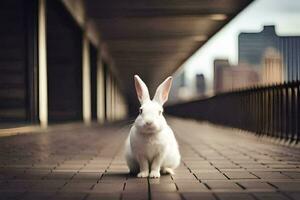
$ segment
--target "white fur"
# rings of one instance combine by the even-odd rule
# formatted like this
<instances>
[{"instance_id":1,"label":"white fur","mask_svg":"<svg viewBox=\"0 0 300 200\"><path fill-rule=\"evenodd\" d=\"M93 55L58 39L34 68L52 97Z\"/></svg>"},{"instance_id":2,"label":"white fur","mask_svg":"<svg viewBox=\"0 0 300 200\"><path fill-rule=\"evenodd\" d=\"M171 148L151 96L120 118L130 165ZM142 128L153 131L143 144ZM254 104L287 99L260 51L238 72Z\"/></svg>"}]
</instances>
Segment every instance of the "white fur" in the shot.
<instances>
[{"instance_id":1,"label":"white fur","mask_svg":"<svg viewBox=\"0 0 300 200\"><path fill-rule=\"evenodd\" d=\"M137 174L137 177L145 177L156 178L160 177L160 172L165 173L174 174L173 170L180 164L180 155L177 142L174 135L173 131L171 130L162 114L163 109L162 105L166 102L172 81L171 77L167 78L158 88L152 101L150 100L148 90L143 81L136 75L135 78L135 84L142 111L136 119L131 129L125 145L125 155L127 163L131 173Z\"/></svg>"}]
</instances>

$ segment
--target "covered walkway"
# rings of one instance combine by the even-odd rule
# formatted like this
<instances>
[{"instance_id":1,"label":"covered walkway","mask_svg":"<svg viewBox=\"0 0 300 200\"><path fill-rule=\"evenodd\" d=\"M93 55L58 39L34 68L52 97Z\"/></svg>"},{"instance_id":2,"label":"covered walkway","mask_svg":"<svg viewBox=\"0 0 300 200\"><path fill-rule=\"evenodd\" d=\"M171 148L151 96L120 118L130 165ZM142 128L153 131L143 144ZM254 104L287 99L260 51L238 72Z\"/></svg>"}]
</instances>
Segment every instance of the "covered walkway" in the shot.
<instances>
[{"instance_id":1,"label":"covered walkway","mask_svg":"<svg viewBox=\"0 0 300 200\"><path fill-rule=\"evenodd\" d=\"M4 0L0 3L1 19L0 48L0 200L43 199L67 200L132 199L170 199L174 200L209 199L220 200L249 199L262 200L271 199L300 200L300 149L260 139L256 136L267 136L282 142L289 142L295 146L300 144L300 62L299 53L300 37L277 37L275 30L257 33L257 37L243 38L250 47L248 56L251 61L255 52L258 60L240 71L252 76L257 69L257 63L261 63L260 69L266 77L251 86L237 84L229 90L220 91L217 86L229 75L242 81L244 77L234 73L239 66L232 67L226 62L214 62L215 93L197 97L188 101L166 105L164 112L171 116L196 119L200 121L167 118L176 134L183 160L173 176L166 175L156 179L138 178L129 175L123 155L123 146L132 122L123 121L137 116L139 105L135 91L133 77L136 73L145 81L152 96L160 83L177 70L227 24L254 0L175 0L171 1L151 0L119 0L113 1L93 0ZM175 73L173 89L186 95L183 89L185 76L176 77ZM200 78L192 88L197 87L200 93L206 84L201 74L195 74L194 79ZM274 59L267 54L269 47L276 48ZM280 79L270 83L271 74ZM277 50L281 52L283 60L277 54ZM232 87L233 80L227 79ZM265 41L266 45L262 46L260 41Z\"/></svg>"},{"instance_id":2,"label":"covered walkway","mask_svg":"<svg viewBox=\"0 0 300 200\"><path fill-rule=\"evenodd\" d=\"M66 125L50 128L48 132L0 138L0 199L57 199L95 200L104 199L199 199L203 200L214 199L300 199L300 149L286 147L258 139L258 138L233 129L215 126L210 124L173 118L169 118L168 121L175 131L182 155L182 163L173 176L166 175L158 179L140 179L128 175L128 169L122 155L123 143L128 133L129 125L119 124L101 127L97 125L88 126L78 125Z\"/></svg>"}]
</instances>

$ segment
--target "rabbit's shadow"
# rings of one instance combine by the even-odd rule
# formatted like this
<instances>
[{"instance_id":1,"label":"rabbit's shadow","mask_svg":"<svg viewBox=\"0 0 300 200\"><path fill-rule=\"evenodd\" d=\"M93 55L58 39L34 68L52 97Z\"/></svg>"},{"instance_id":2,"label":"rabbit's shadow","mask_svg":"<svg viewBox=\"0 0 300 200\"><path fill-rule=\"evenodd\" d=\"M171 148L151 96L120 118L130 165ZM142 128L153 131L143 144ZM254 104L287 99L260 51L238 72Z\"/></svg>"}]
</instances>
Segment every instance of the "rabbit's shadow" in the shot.
<instances>
[{"instance_id":1,"label":"rabbit's shadow","mask_svg":"<svg viewBox=\"0 0 300 200\"><path fill-rule=\"evenodd\" d=\"M127 172L105 172L107 173L103 174L103 177L118 178L125 178L131 175Z\"/></svg>"},{"instance_id":2,"label":"rabbit's shadow","mask_svg":"<svg viewBox=\"0 0 300 200\"><path fill-rule=\"evenodd\" d=\"M118 180L131 179L137 178L137 174L136 173L122 172L108 172L103 175L102 179L114 180ZM161 177L159 177L164 179L171 176L169 174L161 173ZM138 179L140 179L139 177Z\"/></svg>"},{"instance_id":3,"label":"rabbit's shadow","mask_svg":"<svg viewBox=\"0 0 300 200\"><path fill-rule=\"evenodd\" d=\"M108 178L116 179L118 178L122 179L127 178L137 178L137 173L121 172L108 172L104 174L103 177Z\"/></svg>"}]
</instances>

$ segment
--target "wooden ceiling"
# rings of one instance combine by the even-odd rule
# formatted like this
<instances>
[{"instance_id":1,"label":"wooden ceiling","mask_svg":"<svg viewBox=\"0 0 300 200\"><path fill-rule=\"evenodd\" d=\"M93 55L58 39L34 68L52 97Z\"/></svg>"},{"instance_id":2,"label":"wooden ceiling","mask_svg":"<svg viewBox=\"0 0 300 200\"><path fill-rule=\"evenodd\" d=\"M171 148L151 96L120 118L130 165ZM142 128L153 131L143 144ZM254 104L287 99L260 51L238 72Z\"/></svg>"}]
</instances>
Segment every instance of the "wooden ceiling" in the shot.
<instances>
[{"instance_id":1,"label":"wooden ceiling","mask_svg":"<svg viewBox=\"0 0 300 200\"><path fill-rule=\"evenodd\" d=\"M182 65L184 61L188 58L229 21L253 0L113 0L109 1L105 0L85 0L88 18L95 23L99 30L101 35L100 41L104 44L106 53L113 61L117 78L127 96L135 98L133 82L133 74L139 74L149 87L151 93L153 94L158 84Z\"/></svg>"}]
</instances>

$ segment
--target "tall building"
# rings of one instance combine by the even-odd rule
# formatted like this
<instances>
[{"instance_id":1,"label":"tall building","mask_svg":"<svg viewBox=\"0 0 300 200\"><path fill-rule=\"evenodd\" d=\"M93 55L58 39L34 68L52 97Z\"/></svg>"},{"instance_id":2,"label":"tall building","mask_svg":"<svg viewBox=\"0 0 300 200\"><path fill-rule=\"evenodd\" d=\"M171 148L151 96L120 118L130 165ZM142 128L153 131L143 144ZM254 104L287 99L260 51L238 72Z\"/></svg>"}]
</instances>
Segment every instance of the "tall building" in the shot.
<instances>
[{"instance_id":1,"label":"tall building","mask_svg":"<svg viewBox=\"0 0 300 200\"><path fill-rule=\"evenodd\" d=\"M283 69L283 64L282 57L279 52L276 49L270 48L268 49L267 49L264 56L263 55L263 60L261 76L261 81L264 85L265 84L282 83L284 79L283 74L284 74Z\"/></svg>"},{"instance_id":2,"label":"tall building","mask_svg":"<svg viewBox=\"0 0 300 200\"><path fill-rule=\"evenodd\" d=\"M278 76L279 68L281 68L282 76L285 81L300 80L300 58L299 54L300 50L300 36L278 36L275 30L275 26L265 26L261 32L253 33L240 33L238 40L238 54L239 64L246 63L250 65L254 68L262 72L266 62L265 56L268 50L272 48L275 52L279 52L276 60L281 59L282 65L281 67L274 67L275 73L269 72L268 77L273 75ZM266 61L268 62L271 60Z\"/></svg>"},{"instance_id":3,"label":"tall building","mask_svg":"<svg viewBox=\"0 0 300 200\"><path fill-rule=\"evenodd\" d=\"M175 75L173 79L173 83L171 88L169 96L168 103L172 103L176 102L180 100L180 90L181 92L182 88L185 88L186 84L185 70L184 72L184 70L182 71L176 75Z\"/></svg>"},{"instance_id":4,"label":"tall building","mask_svg":"<svg viewBox=\"0 0 300 200\"><path fill-rule=\"evenodd\" d=\"M230 65L228 59L217 59L215 60L214 61L214 89L215 93L217 93L223 91L224 91L224 79L227 77L223 75L227 72L224 72L226 68L230 68Z\"/></svg>"},{"instance_id":5,"label":"tall building","mask_svg":"<svg viewBox=\"0 0 300 200\"><path fill-rule=\"evenodd\" d=\"M203 96L205 94L206 90L205 78L203 74L196 74L196 87L197 95L199 96Z\"/></svg>"},{"instance_id":6,"label":"tall building","mask_svg":"<svg viewBox=\"0 0 300 200\"><path fill-rule=\"evenodd\" d=\"M189 79L184 70L175 75L173 81L172 88L171 86L168 102L170 104L177 103L183 101L188 101L199 96L204 95L205 89L206 91L205 80L203 74L196 74L196 76Z\"/></svg>"},{"instance_id":7,"label":"tall building","mask_svg":"<svg viewBox=\"0 0 300 200\"><path fill-rule=\"evenodd\" d=\"M215 60L214 63L214 83L215 93L217 93L229 91L241 88L249 87L254 85L258 83L260 79L258 74L256 70L249 66L245 64L242 64L237 66L233 66L229 64L228 60Z\"/></svg>"}]
</instances>

